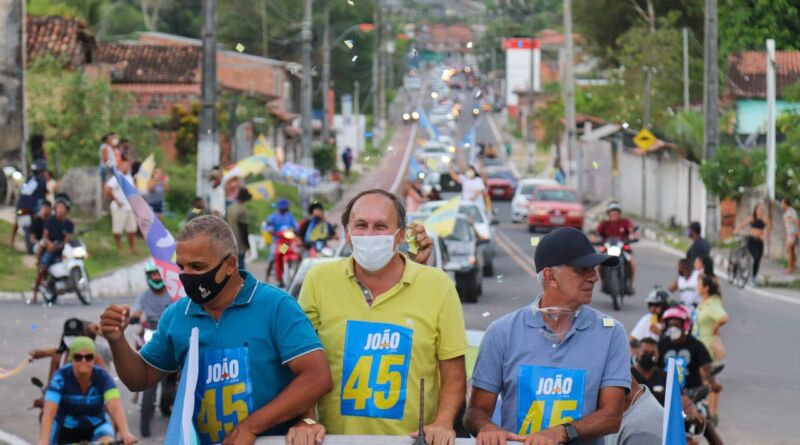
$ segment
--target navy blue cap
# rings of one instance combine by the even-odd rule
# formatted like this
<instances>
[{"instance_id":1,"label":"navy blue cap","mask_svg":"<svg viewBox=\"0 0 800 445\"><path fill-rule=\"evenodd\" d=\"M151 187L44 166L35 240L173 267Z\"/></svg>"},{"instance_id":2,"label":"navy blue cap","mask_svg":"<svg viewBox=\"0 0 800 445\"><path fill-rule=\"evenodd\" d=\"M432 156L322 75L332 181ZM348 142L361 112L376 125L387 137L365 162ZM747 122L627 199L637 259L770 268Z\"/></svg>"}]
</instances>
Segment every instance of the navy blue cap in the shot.
<instances>
[{"instance_id":1,"label":"navy blue cap","mask_svg":"<svg viewBox=\"0 0 800 445\"><path fill-rule=\"evenodd\" d=\"M597 253L589 238L582 232L572 227L562 227L552 231L541 239L535 251L534 259L537 273L545 268L564 265L575 267L594 267L600 265L615 267L620 263L618 257Z\"/></svg>"}]
</instances>

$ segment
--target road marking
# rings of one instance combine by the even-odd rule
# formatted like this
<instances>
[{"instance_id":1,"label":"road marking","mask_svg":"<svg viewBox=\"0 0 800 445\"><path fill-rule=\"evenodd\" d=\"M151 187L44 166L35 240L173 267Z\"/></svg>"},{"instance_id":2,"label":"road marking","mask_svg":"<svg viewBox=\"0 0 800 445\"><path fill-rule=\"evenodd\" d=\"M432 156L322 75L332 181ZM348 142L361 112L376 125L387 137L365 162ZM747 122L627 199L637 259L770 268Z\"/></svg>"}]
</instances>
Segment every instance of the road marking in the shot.
<instances>
[{"instance_id":1,"label":"road marking","mask_svg":"<svg viewBox=\"0 0 800 445\"><path fill-rule=\"evenodd\" d=\"M779 294L752 287L748 285L745 289L755 294L763 297L796 305L800 305L800 299ZM685 256L685 254L676 249L648 239L648 244L676 257L681 258ZM727 273L721 270L715 270L715 275L724 280L727 281L728 277Z\"/></svg>"},{"instance_id":2,"label":"road marking","mask_svg":"<svg viewBox=\"0 0 800 445\"><path fill-rule=\"evenodd\" d=\"M406 145L404 156L394 181L389 191L393 193L397 190L400 185L402 180L406 174L406 169L410 160L410 156L413 151L413 145L415 142L418 128L418 124L414 123L411 131L410 136Z\"/></svg>"},{"instance_id":3,"label":"road marking","mask_svg":"<svg viewBox=\"0 0 800 445\"><path fill-rule=\"evenodd\" d=\"M515 263L525 272L533 278L536 278L536 272L527 256L528 255L521 254L515 249L514 245L505 235L500 232L496 232L497 243L502 249L506 251Z\"/></svg>"},{"instance_id":4,"label":"road marking","mask_svg":"<svg viewBox=\"0 0 800 445\"><path fill-rule=\"evenodd\" d=\"M30 443L19 437L0 429L0 441L8 444L9 445L30 445Z\"/></svg>"}]
</instances>

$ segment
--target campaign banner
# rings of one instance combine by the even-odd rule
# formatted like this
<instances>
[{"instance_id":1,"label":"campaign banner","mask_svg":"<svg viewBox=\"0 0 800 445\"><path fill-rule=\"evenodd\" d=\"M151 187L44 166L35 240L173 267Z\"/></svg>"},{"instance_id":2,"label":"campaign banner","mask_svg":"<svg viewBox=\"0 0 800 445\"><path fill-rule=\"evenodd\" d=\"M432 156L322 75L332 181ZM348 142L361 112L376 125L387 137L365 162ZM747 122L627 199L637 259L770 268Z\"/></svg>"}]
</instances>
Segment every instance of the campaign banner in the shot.
<instances>
[{"instance_id":1,"label":"campaign banner","mask_svg":"<svg viewBox=\"0 0 800 445\"><path fill-rule=\"evenodd\" d=\"M195 387L194 396L198 403L195 407L194 417L201 444L208 445L220 443L228 433L247 418L253 411L251 373L247 346L234 348L205 350L200 352L199 359L198 379Z\"/></svg>"},{"instance_id":2,"label":"campaign banner","mask_svg":"<svg viewBox=\"0 0 800 445\"><path fill-rule=\"evenodd\" d=\"M173 237L157 217L150 206L139 192L118 170L114 169L113 173L133 211L139 228L143 235L153 260L158 268L165 283L169 295L174 301L181 297L186 296L182 283L179 277L180 271L175 262L176 243Z\"/></svg>"},{"instance_id":3,"label":"campaign banner","mask_svg":"<svg viewBox=\"0 0 800 445\"><path fill-rule=\"evenodd\" d=\"M419 125L428 132L430 139L437 139L440 135L438 129L434 126L432 124L428 118L426 113L423 107L418 107L417 110L420 116L418 120Z\"/></svg>"},{"instance_id":4,"label":"campaign banner","mask_svg":"<svg viewBox=\"0 0 800 445\"><path fill-rule=\"evenodd\" d=\"M156 165L154 154L150 153L141 164L139 169L134 179L137 190L141 193L145 194L149 192L149 183L153 176Z\"/></svg>"},{"instance_id":5,"label":"campaign banner","mask_svg":"<svg viewBox=\"0 0 800 445\"><path fill-rule=\"evenodd\" d=\"M412 347L413 330L399 325L349 320L346 327L340 409L341 415L391 419L403 419L407 392L407 384Z\"/></svg>"},{"instance_id":6,"label":"campaign banner","mask_svg":"<svg viewBox=\"0 0 800 445\"><path fill-rule=\"evenodd\" d=\"M581 369L563 369L554 367L523 365L519 369L516 431L525 437L558 425L574 421L582 417L586 371Z\"/></svg>"},{"instance_id":7,"label":"campaign banner","mask_svg":"<svg viewBox=\"0 0 800 445\"><path fill-rule=\"evenodd\" d=\"M665 393L665 398L662 441L662 445L686 445L686 440L685 429L682 405L681 388L679 377L678 362L675 357L667 359L667 387Z\"/></svg>"},{"instance_id":8,"label":"campaign banner","mask_svg":"<svg viewBox=\"0 0 800 445\"><path fill-rule=\"evenodd\" d=\"M272 181L266 180L257 182L246 184L246 187L251 194L254 200L258 200L269 201L275 198L275 194L274 185Z\"/></svg>"}]
</instances>

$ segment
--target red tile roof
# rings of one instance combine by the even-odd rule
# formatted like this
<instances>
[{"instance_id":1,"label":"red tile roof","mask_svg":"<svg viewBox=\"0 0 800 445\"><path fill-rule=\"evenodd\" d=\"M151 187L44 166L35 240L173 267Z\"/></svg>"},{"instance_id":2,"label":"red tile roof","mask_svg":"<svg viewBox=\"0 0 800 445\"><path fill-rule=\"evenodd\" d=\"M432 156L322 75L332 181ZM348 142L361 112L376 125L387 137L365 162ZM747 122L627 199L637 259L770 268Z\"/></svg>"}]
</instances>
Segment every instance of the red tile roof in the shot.
<instances>
[{"instance_id":1,"label":"red tile roof","mask_svg":"<svg viewBox=\"0 0 800 445\"><path fill-rule=\"evenodd\" d=\"M96 47L96 43L86 23L76 19L57 16L26 16L26 55L28 63L38 57L48 54L62 60L68 68L75 68L84 64L92 62L93 52Z\"/></svg>"},{"instance_id":2,"label":"red tile roof","mask_svg":"<svg viewBox=\"0 0 800 445\"><path fill-rule=\"evenodd\" d=\"M189 46L178 46L103 44L98 48L96 62L112 64L112 83L151 83L192 84L200 83L200 72L201 52L200 48Z\"/></svg>"},{"instance_id":3,"label":"red tile roof","mask_svg":"<svg viewBox=\"0 0 800 445\"><path fill-rule=\"evenodd\" d=\"M725 96L729 98L766 98L766 51L744 51L730 54L728 58L728 70L725 88ZM776 51L776 97L782 97L784 88L800 81L800 51Z\"/></svg>"}]
</instances>

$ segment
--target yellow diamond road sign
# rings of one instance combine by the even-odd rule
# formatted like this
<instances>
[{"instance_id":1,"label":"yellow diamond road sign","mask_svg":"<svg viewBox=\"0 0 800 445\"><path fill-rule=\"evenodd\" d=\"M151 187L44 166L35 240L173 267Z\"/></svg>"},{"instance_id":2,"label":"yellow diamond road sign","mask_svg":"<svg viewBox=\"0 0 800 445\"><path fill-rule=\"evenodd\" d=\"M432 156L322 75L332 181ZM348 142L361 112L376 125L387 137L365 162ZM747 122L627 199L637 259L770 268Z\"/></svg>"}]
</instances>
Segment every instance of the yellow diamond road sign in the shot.
<instances>
[{"instance_id":1,"label":"yellow diamond road sign","mask_svg":"<svg viewBox=\"0 0 800 445\"><path fill-rule=\"evenodd\" d=\"M640 131L633 139L634 143L642 150L648 150L653 144L656 140L656 137L649 130L645 128Z\"/></svg>"}]
</instances>

